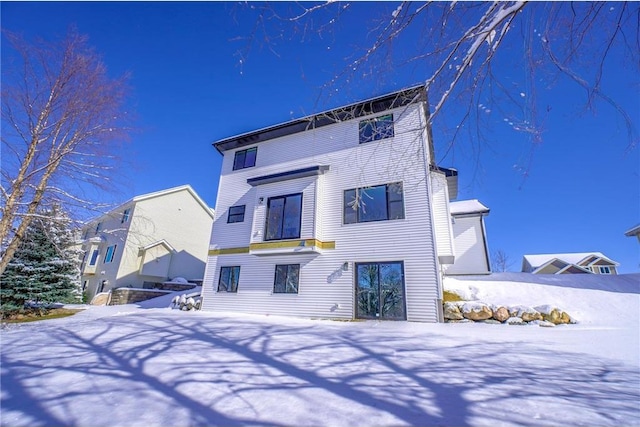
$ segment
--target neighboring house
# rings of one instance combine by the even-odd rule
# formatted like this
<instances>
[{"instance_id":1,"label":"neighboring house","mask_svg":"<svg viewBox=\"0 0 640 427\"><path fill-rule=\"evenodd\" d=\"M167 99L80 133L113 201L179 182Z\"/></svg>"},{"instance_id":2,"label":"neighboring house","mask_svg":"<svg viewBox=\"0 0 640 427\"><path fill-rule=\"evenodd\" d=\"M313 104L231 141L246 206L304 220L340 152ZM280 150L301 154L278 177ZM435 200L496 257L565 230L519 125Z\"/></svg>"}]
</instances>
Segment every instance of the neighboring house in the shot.
<instances>
[{"instance_id":1,"label":"neighboring house","mask_svg":"<svg viewBox=\"0 0 640 427\"><path fill-rule=\"evenodd\" d=\"M640 243L640 224L639 224L625 232L625 236L633 237L633 236L637 237L637 238Z\"/></svg>"},{"instance_id":2,"label":"neighboring house","mask_svg":"<svg viewBox=\"0 0 640 427\"><path fill-rule=\"evenodd\" d=\"M491 271L488 246L484 222L484 217L489 214L489 209L477 200L471 200L455 201L450 203L449 207L452 219L453 236L455 249L455 262L451 265L445 266L445 275L489 274Z\"/></svg>"},{"instance_id":3,"label":"neighboring house","mask_svg":"<svg viewBox=\"0 0 640 427\"><path fill-rule=\"evenodd\" d=\"M610 259L600 252L589 252L585 253L546 254L530 255L523 256L522 272L528 272L534 274L617 274L618 263Z\"/></svg>"},{"instance_id":4,"label":"neighboring house","mask_svg":"<svg viewBox=\"0 0 640 427\"><path fill-rule=\"evenodd\" d=\"M203 310L326 318L403 320L433 322L441 320L441 267L456 260L448 201L457 193L457 171L435 166L424 87L415 87L297 120L217 141L213 145L223 156L215 218L203 288Z\"/></svg>"},{"instance_id":5,"label":"neighboring house","mask_svg":"<svg viewBox=\"0 0 640 427\"><path fill-rule=\"evenodd\" d=\"M124 286L141 288L148 282L161 282L178 276L190 279L202 279L205 269L209 238L214 217L214 213L195 192L190 186L186 185L135 197L106 214L87 223L82 229L82 248L85 254L81 269L83 289L90 298L101 292Z\"/></svg>"}]
</instances>

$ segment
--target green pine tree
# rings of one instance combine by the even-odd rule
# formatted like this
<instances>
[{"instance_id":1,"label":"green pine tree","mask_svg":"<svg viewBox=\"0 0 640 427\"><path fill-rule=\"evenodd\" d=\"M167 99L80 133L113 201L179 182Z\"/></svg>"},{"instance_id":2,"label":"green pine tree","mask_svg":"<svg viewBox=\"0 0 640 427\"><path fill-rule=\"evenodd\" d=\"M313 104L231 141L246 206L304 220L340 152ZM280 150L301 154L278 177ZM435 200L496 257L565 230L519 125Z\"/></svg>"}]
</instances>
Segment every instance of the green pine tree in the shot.
<instances>
[{"instance_id":1,"label":"green pine tree","mask_svg":"<svg viewBox=\"0 0 640 427\"><path fill-rule=\"evenodd\" d=\"M79 251L75 246L69 217L59 206L55 206L50 210L44 211L32 222L25 234L24 239L11 262L0 278L0 305L4 315L25 310L25 303L46 304L56 302L80 302L79 266L80 262Z\"/></svg>"}]
</instances>

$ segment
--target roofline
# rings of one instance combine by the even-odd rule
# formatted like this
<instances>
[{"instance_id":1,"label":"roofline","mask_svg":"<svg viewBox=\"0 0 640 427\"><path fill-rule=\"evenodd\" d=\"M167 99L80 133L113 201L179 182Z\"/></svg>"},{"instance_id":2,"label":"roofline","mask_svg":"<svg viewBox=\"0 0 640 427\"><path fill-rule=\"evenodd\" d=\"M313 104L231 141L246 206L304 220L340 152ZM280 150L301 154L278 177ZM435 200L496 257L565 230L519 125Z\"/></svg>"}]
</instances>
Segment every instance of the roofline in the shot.
<instances>
[{"instance_id":1,"label":"roofline","mask_svg":"<svg viewBox=\"0 0 640 427\"><path fill-rule=\"evenodd\" d=\"M211 208L204 202L190 185L186 184L181 186L171 188L137 196L130 200L135 203L157 197L181 191L186 190L191 194L212 219L215 219L215 215Z\"/></svg>"},{"instance_id":2,"label":"roofline","mask_svg":"<svg viewBox=\"0 0 640 427\"><path fill-rule=\"evenodd\" d=\"M126 206L145 200L179 191L186 190L190 193L203 208L212 219L215 219L215 213L213 209L206 205L206 204L189 184L180 186L174 187L167 189L135 196L128 200L119 204L107 212L95 217L89 219L81 225L81 229L92 223L99 221Z\"/></svg>"},{"instance_id":3,"label":"roofline","mask_svg":"<svg viewBox=\"0 0 640 427\"><path fill-rule=\"evenodd\" d=\"M388 110L399 107L408 105L421 100L426 102L426 91L423 83L380 96L297 119L215 141L211 144L222 154L226 151L305 131L351 119Z\"/></svg>"},{"instance_id":4,"label":"roofline","mask_svg":"<svg viewBox=\"0 0 640 427\"><path fill-rule=\"evenodd\" d=\"M553 258L540 265L545 264L552 260L557 259L563 262L567 263L572 264L565 260L556 256L561 255L567 255L576 254L576 253L565 253L561 254L529 254L523 255L523 261L526 259L529 264L533 266L529 257L534 256L549 256ZM583 252L588 255L582 258L576 263L573 265L577 265L592 256L594 256L601 260L605 260L611 262L615 266L619 266L619 263L609 258L603 254L599 255L595 252ZM577 253L582 255L584 253Z\"/></svg>"},{"instance_id":5,"label":"roofline","mask_svg":"<svg viewBox=\"0 0 640 427\"><path fill-rule=\"evenodd\" d=\"M639 224L625 232L625 236L627 236L631 237L639 234L640 232L640 224Z\"/></svg>"}]
</instances>

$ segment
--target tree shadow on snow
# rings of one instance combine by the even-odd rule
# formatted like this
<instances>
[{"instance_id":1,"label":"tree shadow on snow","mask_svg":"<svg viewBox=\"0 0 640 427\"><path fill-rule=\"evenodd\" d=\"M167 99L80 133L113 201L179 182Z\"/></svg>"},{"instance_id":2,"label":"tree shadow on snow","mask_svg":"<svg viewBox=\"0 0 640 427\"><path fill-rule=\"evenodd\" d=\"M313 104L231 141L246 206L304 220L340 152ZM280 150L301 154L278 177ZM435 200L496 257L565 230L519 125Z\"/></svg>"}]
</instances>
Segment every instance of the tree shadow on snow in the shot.
<instances>
[{"instance_id":1,"label":"tree shadow on snow","mask_svg":"<svg viewBox=\"0 0 640 427\"><path fill-rule=\"evenodd\" d=\"M235 316L169 315L149 312L138 315L107 318L83 330L70 324L58 329L33 330L27 338L15 331L3 336L1 426L89 425L94 426L140 425L177 426L303 426L338 425L361 426L393 425L454 426L507 424L512 425L625 425L640 417L638 384L640 375L637 369L565 352L548 353L526 341L469 343L404 323L382 324L375 322L342 323L324 322L294 322Z\"/></svg>"}]
</instances>

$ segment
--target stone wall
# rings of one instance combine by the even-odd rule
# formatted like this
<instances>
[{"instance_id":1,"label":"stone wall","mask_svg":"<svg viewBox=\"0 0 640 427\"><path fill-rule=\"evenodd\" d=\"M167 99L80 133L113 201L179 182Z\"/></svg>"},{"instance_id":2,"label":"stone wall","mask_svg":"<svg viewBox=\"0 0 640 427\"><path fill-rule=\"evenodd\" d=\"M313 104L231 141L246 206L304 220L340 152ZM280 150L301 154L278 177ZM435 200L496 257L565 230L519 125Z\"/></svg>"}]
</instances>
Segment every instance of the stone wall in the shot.
<instances>
[{"instance_id":1,"label":"stone wall","mask_svg":"<svg viewBox=\"0 0 640 427\"><path fill-rule=\"evenodd\" d=\"M135 303L165 295L170 292L160 290L154 291L132 288L117 288L112 291L111 297L109 305L118 305Z\"/></svg>"},{"instance_id":2,"label":"stone wall","mask_svg":"<svg viewBox=\"0 0 640 427\"><path fill-rule=\"evenodd\" d=\"M501 323L513 325L534 324L541 326L554 326L560 324L577 323L569 314L554 306L550 305L546 305L531 307L520 305L507 307L492 305L477 301L443 302L443 311L445 322L455 323L456 322L468 322Z\"/></svg>"}]
</instances>

